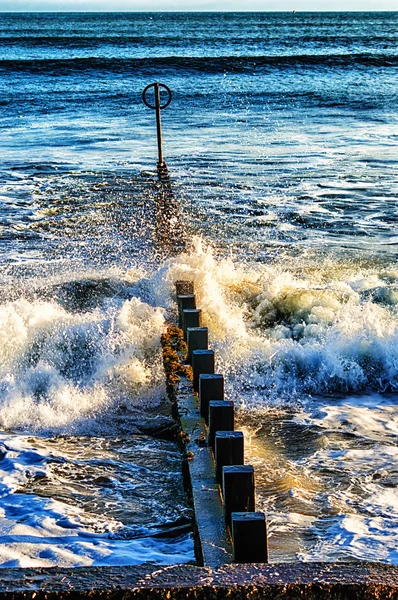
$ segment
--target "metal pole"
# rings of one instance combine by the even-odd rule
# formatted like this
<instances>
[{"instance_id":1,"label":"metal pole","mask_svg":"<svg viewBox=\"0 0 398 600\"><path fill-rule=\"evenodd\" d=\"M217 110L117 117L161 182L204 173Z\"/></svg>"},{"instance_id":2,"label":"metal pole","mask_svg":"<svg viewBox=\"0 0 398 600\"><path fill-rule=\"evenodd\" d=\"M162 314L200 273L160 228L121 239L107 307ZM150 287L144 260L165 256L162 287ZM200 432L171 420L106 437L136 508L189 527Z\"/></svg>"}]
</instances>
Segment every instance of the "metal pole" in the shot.
<instances>
[{"instance_id":1,"label":"metal pole","mask_svg":"<svg viewBox=\"0 0 398 600\"><path fill-rule=\"evenodd\" d=\"M162 143L162 136L161 119L160 96L160 92L159 85L158 81L155 85L155 95L156 115L157 131L158 153L158 166L163 166L164 162L163 158Z\"/></svg>"},{"instance_id":2,"label":"metal pole","mask_svg":"<svg viewBox=\"0 0 398 600\"><path fill-rule=\"evenodd\" d=\"M157 163L159 179L164 180L168 179L168 173L167 166L163 158L162 141L161 112L164 109L168 107L172 99L172 93L168 86L159 82L155 82L146 86L142 94L142 98L145 105L150 108L156 110L157 139L158 147L158 163ZM166 101L161 105L160 90L161 88L166 91L168 97ZM154 93L154 98L155 102L148 101L147 96L148 92L153 89ZM170 185L168 191L172 197L172 191Z\"/></svg>"}]
</instances>

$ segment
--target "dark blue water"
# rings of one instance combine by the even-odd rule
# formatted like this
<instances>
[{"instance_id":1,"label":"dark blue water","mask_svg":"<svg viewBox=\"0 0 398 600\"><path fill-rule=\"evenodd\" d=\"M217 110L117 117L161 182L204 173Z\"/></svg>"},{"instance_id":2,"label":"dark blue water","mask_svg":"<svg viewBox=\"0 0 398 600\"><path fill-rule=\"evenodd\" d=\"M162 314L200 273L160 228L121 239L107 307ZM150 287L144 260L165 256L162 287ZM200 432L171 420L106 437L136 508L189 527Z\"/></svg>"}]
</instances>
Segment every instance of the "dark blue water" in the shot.
<instances>
[{"instance_id":1,"label":"dark blue water","mask_svg":"<svg viewBox=\"0 0 398 600\"><path fill-rule=\"evenodd\" d=\"M179 13L1 14L0 29L0 263L3 284L0 290L0 415L11 483L3 489L4 510L17 516L2 529L3 564L98 564L193 560L188 507L180 488L178 446L146 437L141 426L164 410L164 387L159 346L160 335L173 310L173 281L181 277L195 280L206 324L227 382L227 395L240 406L239 421L249 434L247 452L258 473L258 506L269 514L271 556L274 560L364 558L396 562L397 477L398 305L397 231L398 211L398 13ZM163 115L165 155L188 234L194 241L194 250L163 265L154 254L150 176L156 162L155 115L141 103L142 89L155 80L170 86L174 99ZM107 456L106 475L101 480L90 440ZM166 491L164 501L144 485L145 480ZM21 526L33 498L37 507L26 528ZM82 457L73 456L75 440L81 440ZM39 477L47 477L42 498L38 492ZM90 493L81 492L81 468ZM136 512L122 512L127 497ZM77 527L84 543L69 537ZM155 460L145 466L148 448ZM33 544L21 544L30 531ZM66 485L66 494L59 494L59 481ZM138 439L131 449L130 429ZM67 455L59 468L62 447ZM106 502L111 512L103 517Z\"/></svg>"},{"instance_id":2,"label":"dark blue water","mask_svg":"<svg viewBox=\"0 0 398 600\"><path fill-rule=\"evenodd\" d=\"M182 181L189 199L205 211L217 231L222 215L221 239L236 237L252 215L251 236L260 244L256 256L270 245L312 244L394 251L397 212L396 145L397 135L397 13L259 13L45 14L2 14L0 61L2 151L4 184L15 182L15 170L23 170L24 178L46 169L128 170L134 174L153 164L155 147L153 115L141 102L141 91L149 81L162 80L172 88L175 97L164 118L166 156L175 178ZM289 233L272 221L274 210L281 225L289 223ZM8 202L4 208L14 214Z\"/></svg>"}]
</instances>

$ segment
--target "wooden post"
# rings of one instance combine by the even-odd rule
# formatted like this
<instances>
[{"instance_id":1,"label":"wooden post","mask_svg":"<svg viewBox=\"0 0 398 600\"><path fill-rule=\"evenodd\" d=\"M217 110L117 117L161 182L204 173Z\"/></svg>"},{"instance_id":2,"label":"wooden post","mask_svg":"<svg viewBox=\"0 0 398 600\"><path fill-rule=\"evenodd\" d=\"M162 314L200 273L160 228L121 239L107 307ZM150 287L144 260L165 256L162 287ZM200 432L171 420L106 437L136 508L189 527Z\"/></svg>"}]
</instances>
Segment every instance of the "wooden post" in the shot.
<instances>
[{"instance_id":1,"label":"wooden post","mask_svg":"<svg viewBox=\"0 0 398 600\"><path fill-rule=\"evenodd\" d=\"M187 342L188 348L187 363L192 365L192 352L195 350L208 350L208 328L198 327L193 328L189 327L187 329Z\"/></svg>"},{"instance_id":2,"label":"wooden post","mask_svg":"<svg viewBox=\"0 0 398 600\"><path fill-rule=\"evenodd\" d=\"M264 513L258 512L233 512L231 516L231 530L233 545L233 559L235 563L268 563L268 551L266 522Z\"/></svg>"},{"instance_id":3,"label":"wooden post","mask_svg":"<svg viewBox=\"0 0 398 600\"><path fill-rule=\"evenodd\" d=\"M197 392L199 388L199 376L202 374L214 374L214 350L194 350L192 353L193 382L193 389Z\"/></svg>"},{"instance_id":4,"label":"wooden post","mask_svg":"<svg viewBox=\"0 0 398 600\"><path fill-rule=\"evenodd\" d=\"M240 466L224 466L222 470L223 476L223 483L222 487L223 491L225 518L228 525L231 526L231 514L234 512L254 512L255 508L254 470L253 466L245 465Z\"/></svg>"},{"instance_id":5,"label":"wooden post","mask_svg":"<svg viewBox=\"0 0 398 600\"><path fill-rule=\"evenodd\" d=\"M218 430L215 435L215 444L214 448L215 452L216 476L218 483L222 483L222 467L233 465L244 465L244 436L242 432L232 431L222 431Z\"/></svg>"},{"instance_id":6,"label":"wooden post","mask_svg":"<svg viewBox=\"0 0 398 600\"><path fill-rule=\"evenodd\" d=\"M216 432L221 431L234 431L234 403L231 401L227 401L211 400L209 403L209 434L208 441L210 446L214 449Z\"/></svg>"},{"instance_id":7,"label":"wooden post","mask_svg":"<svg viewBox=\"0 0 398 600\"><path fill-rule=\"evenodd\" d=\"M220 374L201 374L199 377L199 394L200 410L202 418L204 418L206 423L208 423L209 409L209 404L210 400L224 400L224 377Z\"/></svg>"},{"instance_id":8,"label":"wooden post","mask_svg":"<svg viewBox=\"0 0 398 600\"><path fill-rule=\"evenodd\" d=\"M179 295L194 294L194 284L192 281L186 280L177 280L175 283L177 297Z\"/></svg>"},{"instance_id":9,"label":"wooden post","mask_svg":"<svg viewBox=\"0 0 398 600\"><path fill-rule=\"evenodd\" d=\"M184 336L184 340L187 341L187 327L201 327L201 309L184 309L182 312L182 320Z\"/></svg>"},{"instance_id":10,"label":"wooden post","mask_svg":"<svg viewBox=\"0 0 398 600\"><path fill-rule=\"evenodd\" d=\"M177 296L178 311L179 319L179 327L182 328L183 324L183 310L188 309L196 309L196 303L194 294L182 294Z\"/></svg>"}]
</instances>

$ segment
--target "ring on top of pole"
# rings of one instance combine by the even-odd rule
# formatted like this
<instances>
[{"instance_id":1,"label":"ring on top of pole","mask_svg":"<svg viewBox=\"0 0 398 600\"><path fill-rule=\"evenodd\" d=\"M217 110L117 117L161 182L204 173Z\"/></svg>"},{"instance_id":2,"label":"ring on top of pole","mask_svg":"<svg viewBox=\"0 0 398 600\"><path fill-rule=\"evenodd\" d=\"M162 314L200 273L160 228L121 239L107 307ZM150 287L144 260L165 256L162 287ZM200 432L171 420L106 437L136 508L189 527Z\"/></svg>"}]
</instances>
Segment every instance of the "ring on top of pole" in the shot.
<instances>
[{"instance_id":1,"label":"ring on top of pole","mask_svg":"<svg viewBox=\"0 0 398 600\"><path fill-rule=\"evenodd\" d=\"M161 167L166 164L163 158L162 141L161 114L161 110L165 109L170 103L172 99L172 93L168 86L158 82L150 84L143 90L142 98L145 105L150 108L156 110L157 135L158 149L158 167ZM166 102L161 106L160 95L161 88L167 91L168 97ZM154 88L154 103L149 102L147 98L148 93L151 88Z\"/></svg>"}]
</instances>

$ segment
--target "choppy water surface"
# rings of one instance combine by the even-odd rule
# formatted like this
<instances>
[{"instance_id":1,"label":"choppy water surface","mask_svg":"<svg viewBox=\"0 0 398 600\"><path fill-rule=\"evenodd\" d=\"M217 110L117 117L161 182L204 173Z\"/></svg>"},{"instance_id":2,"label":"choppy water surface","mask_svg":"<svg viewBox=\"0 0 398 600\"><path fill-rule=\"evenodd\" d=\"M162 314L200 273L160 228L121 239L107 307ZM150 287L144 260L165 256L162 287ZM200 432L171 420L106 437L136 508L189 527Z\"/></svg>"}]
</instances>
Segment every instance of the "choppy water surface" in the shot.
<instances>
[{"instance_id":1,"label":"choppy water surface","mask_svg":"<svg viewBox=\"0 0 398 600\"><path fill-rule=\"evenodd\" d=\"M230 398L239 405L239 425L245 430L247 459L256 467L258 507L268 512L271 560L331 560L353 558L397 563L397 421L398 379L397 152L397 13L301 14L207 14L156 14L2 15L0 33L1 144L0 191L0 261L3 282L0 292L0 396L2 495L2 565L132 564L152 559L162 563L193 561L188 504L182 490L180 453L170 434L171 421L164 394L159 342L165 322L173 312L173 281L192 278ZM150 179L139 174L155 165L154 117L139 101L143 86L160 78L174 90L174 101L164 114L165 151L193 248L179 257L163 262L154 251Z\"/></svg>"},{"instance_id":2,"label":"choppy water surface","mask_svg":"<svg viewBox=\"0 0 398 600\"><path fill-rule=\"evenodd\" d=\"M3 431L0 436L1 503L1 565L8 566L137 564L150 561L166 564L192 561L191 512L183 487L181 452L174 438L174 422L165 394L160 343L168 308L155 303L157 284L145 276L152 211L144 208L150 185L141 181L109 174L59 175L47 171L26 177L24 192L11 180L4 184L14 207L2 249L3 286L1 290L0 327L0 419Z\"/></svg>"}]
</instances>

